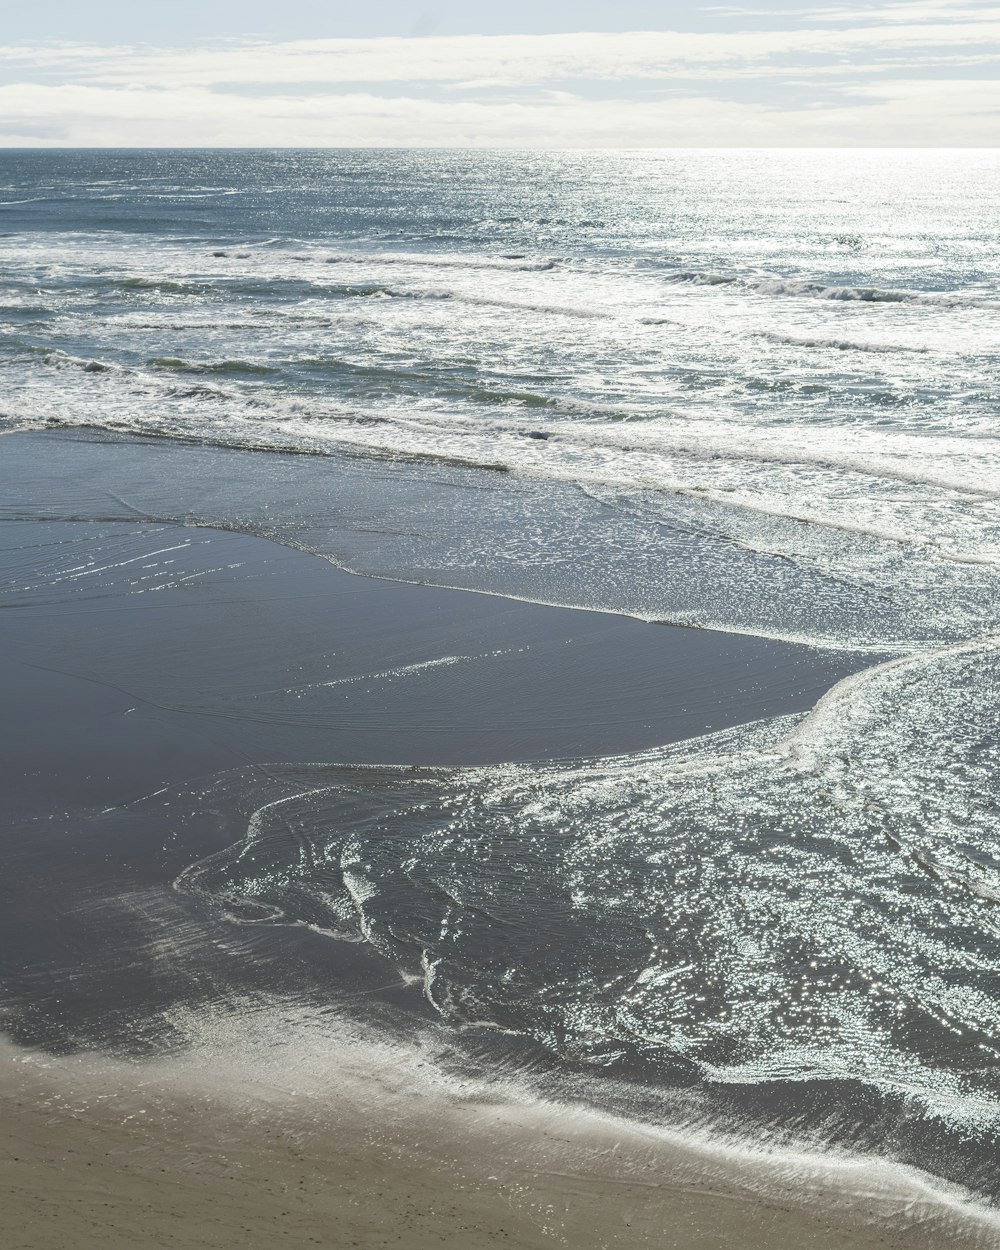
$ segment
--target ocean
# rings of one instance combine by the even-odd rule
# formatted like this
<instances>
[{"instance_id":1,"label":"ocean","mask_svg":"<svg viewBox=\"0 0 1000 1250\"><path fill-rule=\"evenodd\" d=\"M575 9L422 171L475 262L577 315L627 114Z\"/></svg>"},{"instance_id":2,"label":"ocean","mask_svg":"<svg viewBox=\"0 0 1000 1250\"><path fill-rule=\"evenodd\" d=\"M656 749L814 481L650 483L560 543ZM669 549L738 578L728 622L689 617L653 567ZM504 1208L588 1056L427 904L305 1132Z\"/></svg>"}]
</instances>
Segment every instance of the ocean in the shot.
<instances>
[{"instance_id":1,"label":"ocean","mask_svg":"<svg viewBox=\"0 0 1000 1250\"><path fill-rule=\"evenodd\" d=\"M262 676L251 695L216 690L250 763L177 768L164 789L115 812L59 794L60 841L46 843L47 866L113 832L116 853L143 837L182 848L168 880L175 901L256 956L262 941L294 931L335 953L308 985L315 1001L349 955L400 975L400 1013L443 1028L461 1062L654 1124L692 1123L810 1149L877 1154L1000 1199L1000 833L998 829L1000 573L1000 156L994 151L728 151L586 153L410 151L7 151L0 154L0 461L8 465L0 522L87 527L87 549L62 532L5 543L3 606L99 605L180 586L175 554L200 536L254 537L369 578L672 625L704 646L742 641L757 665L726 706L718 690L671 735L654 718L669 680L625 633L606 640L620 668L544 659L504 712L510 759L497 741L477 759L475 715L451 742L415 702L403 724L419 755L378 756L382 731L356 701L345 738L327 743L344 691L452 674L471 656L499 663L501 645L452 624L446 650L411 652L384 635L356 670L270 672L301 614L295 605L251 646L230 635L233 665ZM53 1046L167 1046L166 1006L71 1025L54 1008L69 973L55 957L28 977L3 964L8 1031ZM153 680L149 701L189 713L218 669L188 667L200 634L150 655L116 644L119 687ZM822 676L817 690L797 678L788 708L750 697L797 654ZM518 717L549 672L545 708L570 688L574 699L540 736ZM223 579L246 555L216 546L182 577ZM536 636L507 645L493 682L512 691ZM712 657L690 658L701 688L714 690ZM36 798L19 831L51 817ZM173 1023L190 978L169 990ZM115 940L135 944L137 912ZM139 547L114 549L119 525Z\"/></svg>"}]
</instances>

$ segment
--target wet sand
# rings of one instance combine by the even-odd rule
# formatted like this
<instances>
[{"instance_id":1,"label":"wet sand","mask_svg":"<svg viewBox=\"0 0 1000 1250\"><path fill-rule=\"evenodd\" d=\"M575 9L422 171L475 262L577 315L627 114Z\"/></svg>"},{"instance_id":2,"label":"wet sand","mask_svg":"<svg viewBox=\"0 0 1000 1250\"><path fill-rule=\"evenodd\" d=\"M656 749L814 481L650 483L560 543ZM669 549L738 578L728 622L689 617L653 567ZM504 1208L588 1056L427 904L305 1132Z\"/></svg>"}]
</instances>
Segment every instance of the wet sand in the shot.
<instances>
[{"instance_id":1,"label":"wet sand","mask_svg":"<svg viewBox=\"0 0 1000 1250\"><path fill-rule=\"evenodd\" d=\"M165 1064L133 1069L76 1061L16 1057L8 1050L0 1062L0 1242L11 1250L150 1246L215 1247L434 1247L603 1247L651 1246L681 1250L736 1246L752 1250L928 1250L996 1245L996 1231L931 1202L918 1183L860 1163L830 1171L791 1170L785 1182L761 1168L565 1109L498 1103L395 1086L384 1071L340 1073L338 1095L249 1082L246 1071L231 1071L227 1085L217 1063L194 1072Z\"/></svg>"},{"instance_id":2,"label":"wet sand","mask_svg":"<svg viewBox=\"0 0 1000 1250\"><path fill-rule=\"evenodd\" d=\"M0 696L7 711L0 731L3 783L10 803L28 778L27 806L68 801L109 804L177 780L253 763L291 761L447 766L619 754L675 741L768 716L807 709L833 683L872 659L759 639L651 624L629 618L350 575L320 558L251 535L149 522L0 521Z\"/></svg>"},{"instance_id":3,"label":"wet sand","mask_svg":"<svg viewBox=\"0 0 1000 1250\"><path fill-rule=\"evenodd\" d=\"M0 886L0 1020L18 1042L59 1050L85 1045L146 1053L172 1034L162 1014L208 984L217 998L287 983L328 1000L332 990L386 981L381 960L366 968L366 948L288 927L242 931L208 916L172 890L172 882L192 864L242 838L253 808L291 790L324 784L311 770L298 781L298 765L402 766L413 782L444 767L632 752L766 716L807 709L835 680L865 665L867 658L476 594L350 575L318 557L252 535L150 522L51 520L0 521L0 780L6 817L0 831L5 870ZM250 805L239 797L264 786Z\"/></svg>"}]
</instances>

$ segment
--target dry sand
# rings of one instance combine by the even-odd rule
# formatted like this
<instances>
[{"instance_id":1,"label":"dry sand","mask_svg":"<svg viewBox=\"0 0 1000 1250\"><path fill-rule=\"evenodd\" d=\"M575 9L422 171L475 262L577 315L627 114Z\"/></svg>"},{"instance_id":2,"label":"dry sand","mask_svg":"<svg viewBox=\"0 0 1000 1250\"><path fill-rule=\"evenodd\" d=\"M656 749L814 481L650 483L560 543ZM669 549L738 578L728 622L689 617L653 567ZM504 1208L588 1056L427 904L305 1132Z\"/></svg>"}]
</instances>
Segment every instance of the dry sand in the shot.
<instances>
[{"instance_id":1,"label":"dry sand","mask_svg":"<svg viewBox=\"0 0 1000 1250\"><path fill-rule=\"evenodd\" d=\"M893 1247L905 1250L998 1245L987 1223L963 1228L964 1212L921 1191L920 1180L849 1165L840 1176L772 1168L764 1197L760 1169L592 1116L553 1107L447 1096L439 1090L406 1099L374 1076L367 1093L355 1070L336 1097L247 1082L247 1070L235 1067L225 1088L213 1061L138 1067L27 1055L8 1048L0 1056L0 1244L7 1250L83 1250L129 1247L412 1247L591 1247L650 1246L697 1250L727 1246L748 1250Z\"/></svg>"}]
</instances>

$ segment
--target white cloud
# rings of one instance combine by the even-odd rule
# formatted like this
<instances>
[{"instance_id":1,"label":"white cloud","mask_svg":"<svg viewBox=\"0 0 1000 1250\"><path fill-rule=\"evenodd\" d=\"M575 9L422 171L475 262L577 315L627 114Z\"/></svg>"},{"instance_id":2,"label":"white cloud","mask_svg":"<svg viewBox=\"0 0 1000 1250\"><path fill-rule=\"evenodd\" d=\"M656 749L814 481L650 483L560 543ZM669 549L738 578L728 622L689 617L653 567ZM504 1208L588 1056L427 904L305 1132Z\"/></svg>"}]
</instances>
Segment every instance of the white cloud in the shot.
<instances>
[{"instance_id":1,"label":"white cloud","mask_svg":"<svg viewBox=\"0 0 1000 1250\"><path fill-rule=\"evenodd\" d=\"M938 21L958 22L975 21L995 21L1000 19L1000 7L989 3L966 5L948 0L913 0L913 2L876 5L866 8L833 7L815 10L802 16L812 22L915 22Z\"/></svg>"},{"instance_id":2,"label":"white cloud","mask_svg":"<svg viewBox=\"0 0 1000 1250\"><path fill-rule=\"evenodd\" d=\"M801 22L818 24L845 23L878 23L943 21L952 22L997 20L1000 15L1000 8L988 0L978 4L965 4L951 0L910 0L902 3L873 4L863 7L830 6L805 8L795 15ZM732 18L747 20L763 17L788 19L790 15L787 9L780 10L736 5L707 6L706 11Z\"/></svg>"},{"instance_id":3,"label":"white cloud","mask_svg":"<svg viewBox=\"0 0 1000 1250\"><path fill-rule=\"evenodd\" d=\"M223 44L201 49L153 49L65 47L0 48L0 64L60 72L76 81L169 88L192 86L318 82L333 84L486 81L526 86L582 78L606 81L658 78L706 65L733 66L761 64L775 58L861 55L881 50L908 52L1000 45L1000 16L990 21L862 26L844 30L753 31L717 33L665 32L594 33L327 40Z\"/></svg>"},{"instance_id":4,"label":"white cloud","mask_svg":"<svg viewBox=\"0 0 1000 1250\"><path fill-rule=\"evenodd\" d=\"M990 146L995 140L995 87L992 83L958 80L934 83L899 82L877 88L864 100L818 108L784 109L691 95L651 103L623 99L594 101L564 92L526 101L446 101L356 93L337 95L244 97L215 94L200 88L164 93L83 86L11 86L0 88L0 116L9 119L8 143L84 146L379 146L638 147L765 146L871 145L874 133L884 145L952 145L957 127L971 146Z\"/></svg>"},{"instance_id":5,"label":"white cloud","mask_svg":"<svg viewBox=\"0 0 1000 1250\"><path fill-rule=\"evenodd\" d=\"M995 145L1000 134L995 81L986 81L1000 58L1000 9L930 0L872 8L812 10L808 17L828 22L783 30L479 36L218 43L194 49L62 45L0 47L0 144L89 146L609 146L824 145Z\"/></svg>"}]
</instances>

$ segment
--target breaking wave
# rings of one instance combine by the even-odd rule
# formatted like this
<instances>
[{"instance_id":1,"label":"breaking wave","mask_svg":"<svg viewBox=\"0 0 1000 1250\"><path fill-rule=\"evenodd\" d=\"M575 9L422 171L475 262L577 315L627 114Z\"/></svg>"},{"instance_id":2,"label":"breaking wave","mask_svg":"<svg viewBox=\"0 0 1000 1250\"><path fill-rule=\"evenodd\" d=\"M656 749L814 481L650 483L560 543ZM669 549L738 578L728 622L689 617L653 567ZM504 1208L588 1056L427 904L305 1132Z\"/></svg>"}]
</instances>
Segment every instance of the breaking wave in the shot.
<instances>
[{"instance_id":1,"label":"breaking wave","mask_svg":"<svg viewBox=\"0 0 1000 1250\"><path fill-rule=\"evenodd\" d=\"M1000 310L1000 300L958 291L927 291L869 286L834 285L807 279L779 278L745 278L735 274L692 271L680 271L669 275L667 281L700 286L741 287L758 294L779 296L806 297L836 301L878 304L924 304L946 308L977 308Z\"/></svg>"}]
</instances>

